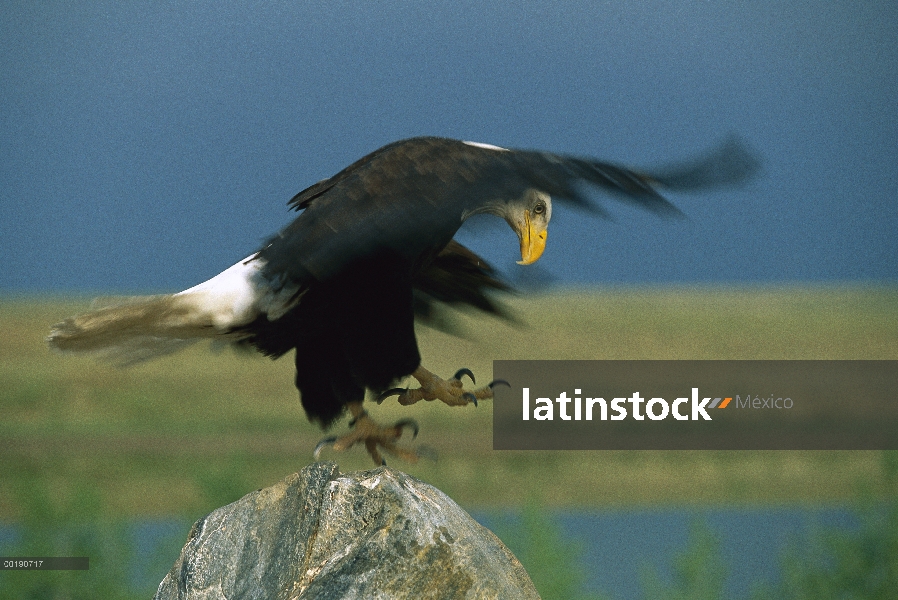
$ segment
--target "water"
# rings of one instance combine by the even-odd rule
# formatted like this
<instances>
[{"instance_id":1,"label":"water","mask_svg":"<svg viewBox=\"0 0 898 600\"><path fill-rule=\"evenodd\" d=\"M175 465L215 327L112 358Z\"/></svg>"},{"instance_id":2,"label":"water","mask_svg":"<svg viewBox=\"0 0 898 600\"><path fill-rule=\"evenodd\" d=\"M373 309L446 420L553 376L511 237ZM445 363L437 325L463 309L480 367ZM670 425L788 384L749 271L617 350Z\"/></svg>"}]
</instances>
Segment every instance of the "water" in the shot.
<instances>
[{"instance_id":1,"label":"water","mask_svg":"<svg viewBox=\"0 0 898 600\"><path fill-rule=\"evenodd\" d=\"M728 571L726 590L728 598L746 597L754 585L762 581L773 582L779 578L782 554L789 544L805 538L817 527L857 528L858 517L848 509L769 508L741 509L719 509L607 510L592 512L559 512L552 515L568 540L579 542L584 550L583 562L587 572L587 586L589 591L606 594L617 600L642 598L642 578L646 568L653 568L664 581L671 581L673 559L686 549L692 527L697 522L704 522L720 541L720 553ZM501 529L505 518L478 513L475 518L489 528Z\"/></svg>"},{"instance_id":2,"label":"water","mask_svg":"<svg viewBox=\"0 0 898 600\"><path fill-rule=\"evenodd\" d=\"M616 600L642 599L641 579L647 568L654 569L665 582L671 579L674 558L686 549L692 525L703 521L720 541L720 555L728 569L727 596L733 598L747 597L754 585L761 581L774 582L779 576L782 553L789 543L806 537L817 527L857 528L857 514L848 509L773 508L715 509L607 510L591 512L553 512L550 516L567 540L580 542L583 550L582 558L587 574L588 591L604 593ZM132 548L129 587L135 594L151 595L177 557L191 525L181 520L137 520L122 530ZM0 555L10 551L28 534L20 527L3 525L0 529ZM498 534L514 520L514 515L505 514L475 513L474 518Z\"/></svg>"}]
</instances>

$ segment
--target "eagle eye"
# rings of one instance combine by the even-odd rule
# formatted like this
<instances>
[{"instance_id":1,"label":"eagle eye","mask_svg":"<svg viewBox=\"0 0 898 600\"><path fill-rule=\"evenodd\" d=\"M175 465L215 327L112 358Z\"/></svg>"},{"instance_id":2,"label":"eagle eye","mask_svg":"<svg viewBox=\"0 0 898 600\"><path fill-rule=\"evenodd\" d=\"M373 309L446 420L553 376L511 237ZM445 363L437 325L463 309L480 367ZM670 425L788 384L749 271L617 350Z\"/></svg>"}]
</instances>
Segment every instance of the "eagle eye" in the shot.
<instances>
[{"instance_id":1,"label":"eagle eye","mask_svg":"<svg viewBox=\"0 0 898 600\"><path fill-rule=\"evenodd\" d=\"M538 203L534 208L534 213L537 214L543 214L545 211L545 205L542 203Z\"/></svg>"}]
</instances>

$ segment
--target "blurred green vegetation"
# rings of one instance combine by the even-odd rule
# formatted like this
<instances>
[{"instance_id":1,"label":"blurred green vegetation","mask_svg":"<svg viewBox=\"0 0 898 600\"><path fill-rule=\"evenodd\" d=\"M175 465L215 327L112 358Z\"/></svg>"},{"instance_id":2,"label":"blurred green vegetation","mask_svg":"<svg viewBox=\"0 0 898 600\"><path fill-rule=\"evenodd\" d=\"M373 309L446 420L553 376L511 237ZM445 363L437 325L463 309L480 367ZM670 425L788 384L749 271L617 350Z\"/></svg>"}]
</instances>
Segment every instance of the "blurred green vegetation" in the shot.
<instances>
[{"instance_id":1,"label":"blurred green vegetation","mask_svg":"<svg viewBox=\"0 0 898 600\"><path fill-rule=\"evenodd\" d=\"M293 364L289 357L275 361L197 346L176 355L122 370L86 357L59 355L49 351L43 341L53 322L86 309L89 301L26 298L0 302L0 493L0 521L17 521L25 514L18 491L26 482L43 481L55 502L66 497L85 481L98 493L106 515L123 516L201 514L211 509L197 475L233 470L232 456L243 457L229 486L251 490L270 485L311 462L311 450L324 433L305 419L293 382ZM898 359L898 289L849 287L782 287L778 288L641 288L570 292L511 299L510 307L525 326L468 315L455 317L466 337L455 337L423 327L418 331L425 366L446 376L463 366L473 369L480 382L489 381L493 359L727 358ZM422 403L406 408L390 402L368 408L383 423L404 417L416 418L423 428L416 442L436 448L441 460L395 465L443 490L465 507L521 506L534 492L547 490L543 500L551 506L574 507L668 503L748 502L832 502L850 498L860 485L881 496L886 493L878 452L530 452L492 451L492 406L450 408L438 403ZM360 447L342 454L328 453L346 471L370 467L370 460ZM345 431L345 421L332 431Z\"/></svg>"},{"instance_id":2,"label":"blurred green vegetation","mask_svg":"<svg viewBox=\"0 0 898 600\"><path fill-rule=\"evenodd\" d=\"M860 520L860 526L852 530L819 527L806 539L795 539L782 558L782 581L759 585L752 600L792 599L797 600L887 600L895 598L898 590L898 493L883 501L870 496L868 490L860 489L855 503ZM885 452L883 459L885 476L892 490L898 488L898 451Z\"/></svg>"},{"instance_id":3,"label":"blurred green vegetation","mask_svg":"<svg viewBox=\"0 0 898 600\"><path fill-rule=\"evenodd\" d=\"M644 565L643 572L642 585L644 597L659 600L723 600L729 597L725 590L727 575L727 566L721 557L720 548L720 540L704 521L698 520L693 523L687 545L673 558L673 581L665 582L655 569Z\"/></svg>"},{"instance_id":4,"label":"blurred green vegetation","mask_svg":"<svg viewBox=\"0 0 898 600\"><path fill-rule=\"evenodd\" d=\"M25 508L23 520L15 527L19 541L0 545L0 554L7 556L30 557L89 557L89 570L23 571L0 571L0 600L90 600L98 598L120 600L149 596L156 587L149 584L139 585L138 581L147 579L132 571L138 564L145 573L166 573L172 561L171 546L183 543L183 536L166 540L147 556L139 557L137 551L138 546L131 524L122 519L110 519L105 516L97 492L86 482L79 484L61 503L53 501L44 481L34 480L20 488L18 499Z\"/></svg>"},{"instance_id":5,"label":"blurred green vegetation","mask_svg":"<svg viewBox=\"0 0 898 600\"><path fill-rule=\"evenodd\" d=\"M532 498L522 508L520 515L499 519L493 531L512 552L525 568L543 600L609 600L606 595L589 593L586 589L586 579L587 565L583 563L584 540L566 538L560 524L550 516L550 511L538 501Z\"/></svg>"},{"instance_id":6,"label":"blurred green vegetation","mask_svg":"<svg viewBox=\"0 0 898 600\"><path fill-rule=\"evenodd\" d=\"M672 578L666 580L648 561L643 567L641 598L655 600L725 600L737 597L755 600L892 600L898 589L898 498L872 499L867 490L858 489L856 500L845 505L854 511L860 520L859 527L838 527L815 525L795 535L780 556L780 578L776 581L755 581L751 590L736 597L726 589L730 567L722 557L720 537L701 518L694 521L686 545L671 559ZM541 504L531 500L518 517L500 520L494 530L518 558L530 575L543 600L610 600L611 596L587 591L585 574L588 567L582 560L584 541L564 536L561 526ZM884 469L892 487L898 485L898 451L883 453Z\"/></svg>"},{"instance_id":7,"label":"blurred green vegetation","mask_svg":"<svg viewBox=\"0 0 898 600\"><path fill-rule=\"evenodd\" d=\"M82 548L92 557L90 575L120 586L129 549L121 543L127 523L146 517L193 520L253 490L272 484L312 462L311 450L324 433L306 421L293 386L292 360L274 361L196 346L183 353L123 370L84 357L53 355L43 342L51 324L88 308L89 300L28 297L0 301L0 523L26 524L29 532L23 552L61 555ZM425 366L446 376L462 366L471 368L481 382L490 380L492 359L756 359L898 359L898 289L887 287L796 286L727 288L624 288L599 291L582 290L511 299L508 304L522 325L464 314L453 318L463 338L420 327L419 336ZM872 505L898 495L895 482L886 475L888 455L878 452L498 452L491 449L492 410L488 403L456 410L434 402L409 407L387 404L368 408L382 422L412 416L423 426L417 442L437 449L441 459L413 464L390 463L441 489L466 508L520 508L535 496L548 508L656 505L793 503L849 505L861 489ZM348 471L372 466L362 448L326 456ZM56 573L61 589L77 590L84 572ZM168 546L158 579L169 569L187 529ZM132 593L126 585L92 597L124 597ZM36 588L33 597L53 597L51 588ZM562 543L549 531L542 545ZM811 567L796 563L792 571L803 574ZM697 537L699 554L708 539Z\"/></svg>"}]
</instances>

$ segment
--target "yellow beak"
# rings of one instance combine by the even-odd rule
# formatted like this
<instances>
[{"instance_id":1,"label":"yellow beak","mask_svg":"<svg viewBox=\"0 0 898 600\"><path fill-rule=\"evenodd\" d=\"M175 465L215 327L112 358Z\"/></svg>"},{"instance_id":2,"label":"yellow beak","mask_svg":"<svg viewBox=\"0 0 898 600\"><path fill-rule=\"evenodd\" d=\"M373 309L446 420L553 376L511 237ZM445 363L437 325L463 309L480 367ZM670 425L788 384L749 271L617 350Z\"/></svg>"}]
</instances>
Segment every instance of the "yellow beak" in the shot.
<instances>
[{"instance_id":1,"label":"yellow beak","mask_svg":"<svg viewBox=\"0 0 898 600\"><path fill-rule=\"evenodd\" d=\"M521 254L522 260L517 262L518 264L527 265L534 263L539 259L545 249L547 233L545 230L537 232L531 220L529 212L524 215L525 226L521 236Z\"/></svg>"}]
</instances>

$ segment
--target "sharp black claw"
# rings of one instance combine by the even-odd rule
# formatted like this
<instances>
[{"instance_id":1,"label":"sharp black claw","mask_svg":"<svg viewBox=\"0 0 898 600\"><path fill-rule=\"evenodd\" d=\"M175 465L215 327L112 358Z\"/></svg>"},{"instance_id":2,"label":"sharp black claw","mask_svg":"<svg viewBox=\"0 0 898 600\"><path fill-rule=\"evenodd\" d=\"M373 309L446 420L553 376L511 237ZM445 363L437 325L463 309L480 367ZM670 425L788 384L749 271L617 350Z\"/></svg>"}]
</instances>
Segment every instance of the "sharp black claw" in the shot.
<instances>
[{"instance_id":1,"label":"sharp black claw","mask_svg":"<svg viewBox=\"0 0 898 600\"><path fill-rule=\"evenodd\" d=\"M415 439L419 432L419 425L415 420L411 419L404 419L397 421L394 425L395 428L410 427L413 432L413 439Z\"/></svg>"},{"instance_id":2,"label":"sharp black claw","mask_svg":"<svg viewBox=\"0 0 898 600\"><path fill-rule=\"evenodd\" d=\"M467 368L462 368L457 371L453 377L456 380L460 380L461 376L466 375L471 379L472 383L476 384L473 372Z\"/></svg>"},{"instance_id":3,"label":"sharp black claw","mask_svg":"<svg viewBox=\"0 0 898 600\"><path fill-rule=\"evenodd\" d=\"M313 454L315 461L319 460L319 456L322 449L327 446L335 443L338 438L334 436L330 436L332 437L327 437L318 442L314 450Z\"/></svg>"},{"instance_id":4,"label":"sharp black claw","mask_svg":"<svg viewBox=\"0 0 898 600\"><path fill-rule=\"evenodd\" d=\"M488 386L491 390L494 386L499 385L503 385L508 387L511 388L511 387L510 383L503 379L497 379L489 383Z\"/></svg>"},{"instance_id":5,"label":"sharp black claw","mask_svg":"<svg viewBox=\"0 0 898 600\"><path fill-rule=\"evenodd\" d=\"M385 459L383 457L381 460L381 465L383 466L387 466L387 463Z\"/></svg>"},{"instance_id":6,"label":"sharp black claw","mask_svg":"<svg viewBox=\"0 0 898 600\"><path fill-rule=\"evenodd\" d=\"M380 404L387 398L394 395L400 395L407 392L408 390L404 388L392 388L380 393L374 400L379 404Z\"/></svg>"},{"instance_id":7,"label":"sharp black claw","mask_svg":"<svg viewBox=\"0 0 898 600\"><path fill-rule=\"evenodd\" d=\"M468 399L469 402L474 404L476 408L478 405L478 400L476 396L472 393L470 392L465 392L463 395L464 398Z\"/></svg>"}]
</instances>

